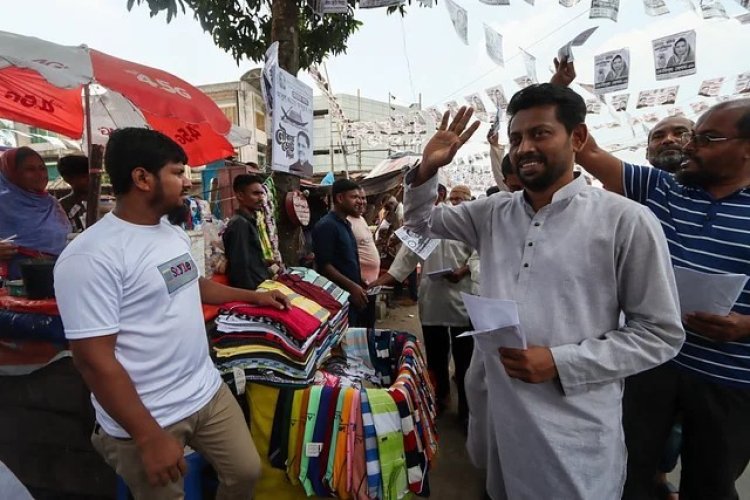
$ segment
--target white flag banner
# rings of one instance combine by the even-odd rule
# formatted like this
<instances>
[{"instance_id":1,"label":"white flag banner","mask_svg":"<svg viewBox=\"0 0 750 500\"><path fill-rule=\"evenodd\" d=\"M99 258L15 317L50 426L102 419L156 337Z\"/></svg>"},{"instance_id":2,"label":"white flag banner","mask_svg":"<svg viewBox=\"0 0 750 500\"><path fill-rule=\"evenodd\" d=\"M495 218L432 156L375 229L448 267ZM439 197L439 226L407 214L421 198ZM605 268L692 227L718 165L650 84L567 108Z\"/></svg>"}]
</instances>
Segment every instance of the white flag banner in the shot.
<instances>
[{"instance_id":1,"label":"white flag banner","mask_svg":"<svg viewBox=\"0 0 750 500\"><path fill-rule=\"evenodd\" d=\"M448 110L450 114L451 119L455 117L460 107L457 101L453 100L452 101L446 102L445 105Z\"/></svg>"},{"instance_id":2,"label":"white flag banner","mask_svg":"<svg viewBox=\"0 0 750 500\"><path fill-rule=\"evenodd\" d=\"M715 97L719 95L724 80L723 76L718 78L705 80L701 83L698 94L702 96L709 97Z\"/></svg>"},{"instance_id":3,"label":"white flag banner","mask_svg":"<svg viewBox=\"0 0 750 500\"><path fill-rule=\"evenodd\" d=\"M709 104L703 101L698 101L700 102L695 102L690 104L692 110L694 114L699 115L703 113L709 109L710 108Z\"/></svg>"},{"instance_id":4,"label":"white flag banner","mask_svg":"<svg viewBox=\"0 0 750 500\"><path fill-rule=\"evenodd\" d=\"M619 12L620 0L592 0L589 18L592 19L602 18L611 20L617 22L618 14Z\"/></svg>"},{"instance_id":5,"label":"white flag banner","mask_svg":"<svg viewBox=\"0 0 750 500\"><path fill-rule=\"evenodd\" d=\"M349 10L349 6L347 0L319 0L319 7L318 11L322 14L346 14Z\"/></svg>"},{"instance_id":6,"label":"white flag banner","mask_svg":"<svg viewBox=\"0 0 750 500\"><path fill-rule=\"evenodd\" d=\"M523 58L527 76L534 82L532 83L538 83L537 73L536 66L536 58L531 54L523 49L519 47L519 49Z\"/></svg>"},{"instance_id":7,"label":"white flag banner","mask_svg":"<svg viewBox=\"0 0 750 500\"><path fill-rule=\"evenodd\" d=\"M445 4L449 14L452 23L456 32L465 45L468 45L468 14L466 10L451 0L445 0Z\"/></svg>"},{"instance_id":8,"label":"white flag banner","mask_svg":"<svg viewBox=\"0 0 750 500\"><path fill-rule=\"evenodd\" d=\"M670 12L664 0L643 0L644 8L646 14L653 17L660 16L666 14Z\"/></svg>"},{"instance_id":9,"label":"white flag banner","mask_svg":"<svg viewBox=\"0 0 750 500\"><path fill-rule=\"evenodd\" d=\"M685 116L685 114L684 110L680 107L673 107L668 110L668 116L673 117Z\"/></svg>"},{"instance_id":10,"label":"white flag banner","mask_svg":"<svg viewBox=\"0 0 750 500\"><path fill-rule=\"evenodd\" d=\"M435 106L430 106L425 109L429 116L433 118L437 125L441 124L443 113L440 109Z\"/></svg>"},{"instance_id":11,"label":"white flag banner","mask_svg":"<svg viewBox=\"0 0 750 500\"><path fill-rule=\"evenodd\" d=\"M615 111L619 112L624 111L627 109L630 94L619 94L617 95L613 95L611 99L611 104Z\"/></svg>"},{"instance_id":12,"label":"white flag banner","mask_svg":"<svg viewBox=\"0 0 750 500\"><path fill-rule=\"evenodd\" d=\"M650 107L664 105L675 105L677 94L678 94L679 86L673 86L664 88L642 91L640 91L636 107L638 109L646 107Z\"/></svg>"},{"instance_id":13,"label":"white flag banner","mask_svg":"<svg viewBox=\"0 0 750 500\"><path fill-rule=\"evenodd\" d=\"M475 117L481 121L488 122L488 117L487 110L483 102L479 93L474 93L464 97L469 104L474 110Z\"/></svg>"},{"instance_id":14,"label":"white flag banner","mask_svg":"<svg viewBox=\"0 0 750 500\"><path fill-rule=\"evenodd\" d=\"M567 58L568 62L573 62L574 60L572 49L572 47L583 46L590 37L597 29L599 27L592 27L582 32L577 36L565 45L558 50L558 60L562 61L563 59Z\"/></svg>"},{"instance_id":15,"label":"white flag banner","mask_svg":"<svg viewBox=\"0 0 750 500\"><path fill-rule=\"evenodd\" d=\"M498 132L504 113L503 108L497 107L495 115L492 123L487 135L488 138Z\"/></svg>"},{"instance_id":16,"label":"white flag banner","mask_svg":"<svg viewBox=\"0 0 750 500\"><path fill-rule=\"evenodd\" d=\"M653 124L658 122L661 118L658 113L647 113L641 116L644 128L644 133L648 133L650 129L644 124Z\"/></svg>"},{"instance_id":17,"label":"white flag banner","mask_svg":"<svg viewBox=\"0 0 750 500\"><path fill-rule=\"evenodd\" d=\"M489 97L490 101L494 104L496 108L503 110L507 108L508 102L503 87L499 84L485 90L486 95Z\"/></svg>"},{"instance_id":18,"label":"white flag banner","mask_svg":"<svg viewBox=\"0 0 750 500\"><path fill-rule=\"evenodd\" d=\"M520 88L520 89L524 89L534 84L535 83L529 76L526 75L515 78L514 81Z\"/></svg>"},{"instance_id":19,"label":"white flag banner","mask_svg":"<svg viewBox=\"0 0 750 500\"><path fill-rule=\"evenodd\" d=\"M595 83L594 87L596 93L604 93L627 89L629 82L629 70L630 66L629 49L625 48L608 52L595 56Z\"/></svg>"},{"instance_id":20,"label":"white flag banner","mask_svg":"<svg viewBox=\"0 0 750 500\"><path fill-rule=\"evenodd\" d=\"M578 83L578 85L586 91L592 94L596 94L595 87L593 84L583 83Z\"/></svg>"},{"instance_id":21,"label":"white flag banner","mask_svg":"<svg viewBox=\"0 0 750 500\"><path fill-rule=\"evenodd\" d=\"M660 38L652 41L653 51L657 80L663 80L696 74L696 32L692 30Z\"/></svg>"},{"instance_id":22,"label":"white flag banner","mask_svg":"<svg viewBox=\"0 0 750 500\"><path fill-rule=\"evenodd\" d=\"M501 66L504 66L503 43L503 37L488 25L484 24L486 50L488 55L492 61Z\"/></svg>"},{"instance_id":23,"label":"white flag banner","mask_svg":"<svg viewBox=\"0 0 750 500\"><path fill-rule=\"evenodd\" d=\"M723 4L718 0L700 0L700 9L703 19L708 20L717 18L722 19L728 19L729 17Z\"/></svg>"},{"instance_id":24,"label":"white flag banner","mask_svg":"<svg viewBox=\"0 0 750 500\"><path fill-rule=\"evenodd\" d=\"M404 2L404 0L360 0L359 5L360 8L375 8L395 6L402 5Z\"/></svg>"},{"instance_id":25,"label":"white flag banner","mask_svg":"<svg viewBox=\"0 0 750 500\"><path fill-rule=\"evenodd\" d=\"M735 88L735 93L739 94L746 93L750 93L750 72L745 72L737 76Z\"/></svg>"},{"instance_id":26,"label":"white flag banner","mask_svg":"<svg viewBox=\"0 0 750 500\"><path fill-rule=\"evenodd\" d=\"M597 114L601 113L601 104L598 99L586 99L586 108L587 114Z\"/></svg>"}]
</instances>

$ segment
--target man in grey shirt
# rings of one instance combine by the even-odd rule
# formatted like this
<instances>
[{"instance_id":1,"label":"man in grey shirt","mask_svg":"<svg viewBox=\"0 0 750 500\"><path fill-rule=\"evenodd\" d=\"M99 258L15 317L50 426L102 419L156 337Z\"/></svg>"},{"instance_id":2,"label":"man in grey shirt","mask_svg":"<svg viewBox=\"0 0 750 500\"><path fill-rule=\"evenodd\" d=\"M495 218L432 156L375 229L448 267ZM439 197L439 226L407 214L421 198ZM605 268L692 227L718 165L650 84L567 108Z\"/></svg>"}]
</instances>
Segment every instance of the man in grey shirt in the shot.
<instances>
[{"instance_id":1,"label":"man in grey shirt","mask_svg":"<svg viewBox=\"0 0 750 500\"><path fill-rule=\"evenodd\" d=\"M424 150L422 164L408 175L405 197L406 225L419 233L462 241L479 250L482 271L481 294L486 297L511 300L518 304L520 322L528 342L528 349L483 350L477 341L466 381L470 412L469 451L475 464L487 468L487 490L492 499L541 498L618 499L623 491L626 453L621 420L623 378L671 360L684 341L673 274L666 241L657 220L647 208L587 184L584 178L573 174L574 157L587 141L585 101L570 89L543 84L530 86L516 94L508 105L510 157L525 188L522 192L499 194L455 207L433 206L439 168L450 163L457 151L477 129L477 122L467 129L472 112L462 108L449 127L446 114L440 128Z\"/></svg>"}]
</instances>

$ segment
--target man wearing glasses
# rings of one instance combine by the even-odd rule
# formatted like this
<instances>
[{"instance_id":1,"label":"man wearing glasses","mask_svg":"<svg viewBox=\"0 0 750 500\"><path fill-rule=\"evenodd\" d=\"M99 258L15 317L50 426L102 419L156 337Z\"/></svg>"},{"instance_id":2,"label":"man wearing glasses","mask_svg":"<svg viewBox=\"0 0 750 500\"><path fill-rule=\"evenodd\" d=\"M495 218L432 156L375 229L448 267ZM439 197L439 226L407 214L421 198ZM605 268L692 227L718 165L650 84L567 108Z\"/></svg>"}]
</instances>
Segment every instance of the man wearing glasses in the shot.
<instances>
[{"instance_id":1,"label":"man wearing glasses","mask_svg":"<svg viewBox=\"0 0 750 500\"><path fill-rule=\"evenodd\" d=\"M626 383L623 420L629 456L628 474L623 499L655 499L654 474L676 415L682 415L683 436L680 499L739 499L735 484L750 459L750 282L727 317L698 312L683 317L687 335L683 348L674 360L628 379ZM673 131L674 142L680 144L685 157L680 169L673 174L662 170L624 163L600 148L591 140L576 157L577 163L601 180L607 189L624 195L649 207L660 221L668 241L673 264L703 272L750 274L750 98L721 103L711 108L700 117L693 130ZM572 64L562 61L552 83L569 84L575 76Z\"/></svg>"}]
</instances>

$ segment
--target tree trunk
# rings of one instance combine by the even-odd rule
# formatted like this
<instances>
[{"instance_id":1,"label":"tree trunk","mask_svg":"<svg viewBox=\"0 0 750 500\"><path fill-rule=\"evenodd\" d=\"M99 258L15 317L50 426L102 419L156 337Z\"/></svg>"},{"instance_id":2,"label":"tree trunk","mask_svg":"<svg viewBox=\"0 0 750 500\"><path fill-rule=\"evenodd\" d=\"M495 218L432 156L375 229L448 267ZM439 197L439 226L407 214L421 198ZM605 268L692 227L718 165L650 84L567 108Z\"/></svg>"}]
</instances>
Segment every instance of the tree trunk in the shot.
<instances>
[{"instance_id":1,"label":"tree trunk","mask_svg":"<svg viewBox=\"0 0 750 500\"><path fill-rule=\"evenodd\" d=\"M299 68L299 44L298 23L299 9L296 0L272 0L272 42L279 41L279 66L296 77ZM279 210L278 231L280 253L286 266L293 266L298 264L299 259L300 237L301 229L290 221L285 209L285 200L288 192L300 189L300 182L298 177L287 173L277 172L274 175L276 189L278 197L277 201ZM267 150L270 158L272 154L272 138L270 136Z\"/></svg>"},{"instance_id":2,"label":"tree trunk","mask_svg":"<svg viewBox=\"0 0 750 500\"><path fill-rule=\"evenodd\" d=\"M299 8L296 0L272 0L272 28L271 39L272 43L278 41L279 43L279 66L295 76L299 70L299 41L298 24Z\"/></svg>"}]
</instances>

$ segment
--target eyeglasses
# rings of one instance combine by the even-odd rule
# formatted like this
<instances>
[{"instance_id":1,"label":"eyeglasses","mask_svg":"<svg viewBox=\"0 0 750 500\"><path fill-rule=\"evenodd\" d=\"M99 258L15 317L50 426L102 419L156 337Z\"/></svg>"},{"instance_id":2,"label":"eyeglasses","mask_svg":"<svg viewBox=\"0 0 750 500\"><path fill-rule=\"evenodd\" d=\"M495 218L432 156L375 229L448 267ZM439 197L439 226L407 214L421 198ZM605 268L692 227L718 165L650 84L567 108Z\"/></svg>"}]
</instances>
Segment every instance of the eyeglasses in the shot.
<instances>
[{"instance_id":1,"label":"eyeglasses","mask_svg":"<svg viewBox=\"0 0 750 500\"><path fill-rule=\"evenodd\" d=\"M691 141L695 147L705 147L718 142L723 142L731 140L741 140L747 138L741 137L715 137L702 134L696 134L693 132L685 132L681 137L682 144L686 145Z\"/></svg>"}]
</instances>

